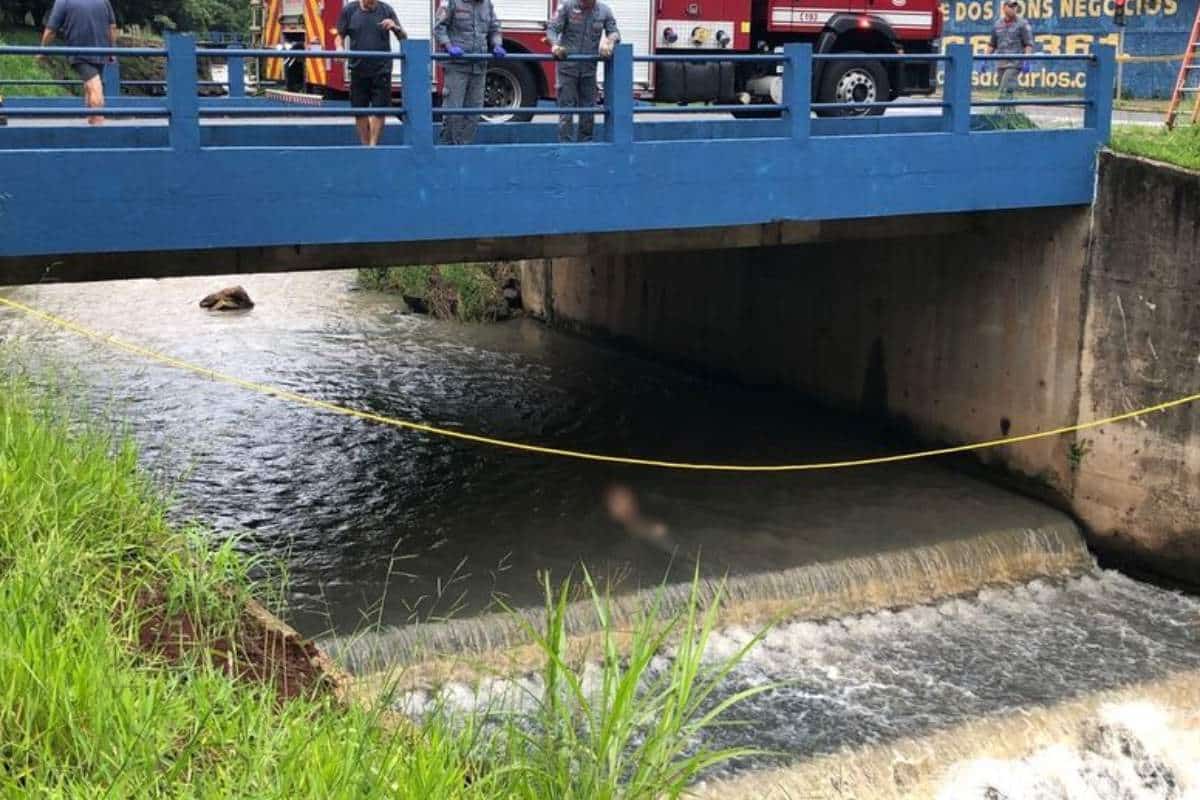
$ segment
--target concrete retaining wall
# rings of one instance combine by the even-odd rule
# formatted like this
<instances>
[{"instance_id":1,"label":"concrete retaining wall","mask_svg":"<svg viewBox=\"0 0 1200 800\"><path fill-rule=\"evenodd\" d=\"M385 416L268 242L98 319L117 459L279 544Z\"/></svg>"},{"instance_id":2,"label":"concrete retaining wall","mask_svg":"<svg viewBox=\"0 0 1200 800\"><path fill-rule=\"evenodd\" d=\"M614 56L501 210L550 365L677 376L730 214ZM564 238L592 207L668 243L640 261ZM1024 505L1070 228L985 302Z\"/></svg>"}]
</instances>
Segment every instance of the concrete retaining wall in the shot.
<instances>
[{"instance_id":1,"label":"concrete retaining wall","mask_svg":"<svg viewBox=\"0 0 1200 800\"><path fill-rule=\"evenodd\" d=\"M1102 161L1087 289L1087 314L1081 358L1080 417L1090 420L1200 392L1200 174L1131 158L1105 155ZM1146 418L1079 434L1082 455L1073 492L1074 509L1092 533L1093 546L1120 557L1132 557L1150 569L1200 584L1200 407L1199 403Z\"/></svg>"},{"instance_id":2,"label":"concrete retaining wall","mask_svg":"<svg viewBox=\"0 0 1200 800\"><path fill-rule=\"evenodd\" d=\"M837 407L901 421L919 438L930 442L963 442L1044 430L1193 392L1200 386L1200 233L1200 176L1121 158L1105 157L1094 223L1087 207L978 214L960 231L914 231L902 238L814 243L780 247L531 261L521 265L527 305L554 323L617 338L642 349L746 382L792 388ZM1092 544L1161 571L1195 579L1200 561L1200 440L1199 407L1073 437L1060 437L987 451L979 456L1047 484L1093 530Z\"/></svg>"}]
</instances>

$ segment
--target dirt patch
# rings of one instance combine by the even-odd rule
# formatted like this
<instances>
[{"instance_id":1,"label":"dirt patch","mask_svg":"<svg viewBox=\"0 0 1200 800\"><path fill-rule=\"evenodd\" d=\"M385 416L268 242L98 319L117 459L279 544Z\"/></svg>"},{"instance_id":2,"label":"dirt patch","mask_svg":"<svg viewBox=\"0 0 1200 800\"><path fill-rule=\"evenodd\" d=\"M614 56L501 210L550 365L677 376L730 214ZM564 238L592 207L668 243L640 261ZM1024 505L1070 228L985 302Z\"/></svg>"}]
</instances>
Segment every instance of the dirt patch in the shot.
<instances>
[{"instance_id":1,"label":"dirt patch","mask_svg":"<svg viewBox=\"0 0 1200 800\"><path fill-rule=\"evenodd\" d=\"M314 645L253 600L246 604L233 625L215 625L196 619L189 611L169 611L162 593L142 593L137 600L139 615L137 638L139 650L148 656L176 666L203 655L225 673L239 680L272 686L279 701L300 696L332 695L341 699L345 678L328 657Z\"/></svg>"}]
</instances>

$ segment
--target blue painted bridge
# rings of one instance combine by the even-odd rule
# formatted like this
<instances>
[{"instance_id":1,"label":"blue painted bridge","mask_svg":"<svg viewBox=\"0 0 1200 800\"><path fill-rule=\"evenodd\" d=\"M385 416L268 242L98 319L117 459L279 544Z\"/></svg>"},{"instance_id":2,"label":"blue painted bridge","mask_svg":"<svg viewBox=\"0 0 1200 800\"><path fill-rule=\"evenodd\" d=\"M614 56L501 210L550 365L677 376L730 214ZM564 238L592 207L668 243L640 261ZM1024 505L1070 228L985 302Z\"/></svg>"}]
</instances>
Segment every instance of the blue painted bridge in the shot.
<instances>
[{"instance_id":1,"label":"blue painted bridge","mask_svg":"<svg viewBox=\"0 0 1200 800\"><path fill-rule=\"evenodd\" d=\"M1089 78L1079 98L1025 99L1019 104L1082 106L1082 128L1015 130L991 123L1007 103L971 96L971 69L987 59L956 45L945 55L883 57L945 62L946 90L935 98L891 103L886 116L846 118L813 116L831 110L810 100L814 61L855 56L814 56L807 45L788 46L783 53L721 58L778 62L784 94L778 106L757 107L766 118L728 119L729 107L666 107L635 104L632 91L634 56L625 45L605 65L606 97L596 143L557 144L555 126L536 122L481 126L475 146L443 147L435 142L443 114L425 91L409 91L402 107L393 108L381 147L358 147L344 105L304 106L245 96L241 63L265 53L249 50L203 50L204 57L229 61L229 91L222 97L199 97L195 41L172 35L163 49L93 51L166 60L166 97L127 97L111 82L105 127L57 122L86 115L77 98L7 98L3 110L10 124L0 130L0 283L396 264L478 258L514 258L656 249L759 245L811 239L818 228L839 224L867 235L918 215L1084 204L1092 199L1097 150L1109 135L1114 58L1109 47L1091 56L1043 58L1082 61ZM426 41L408 41L399 55L408 85L429 85L437 60ZM35 55L37 48L3 47L0 54ZM347 57L346 53L308 52L303 57ZM711 56L648 56L648 61Z\"/></svg>"}]
</instances>

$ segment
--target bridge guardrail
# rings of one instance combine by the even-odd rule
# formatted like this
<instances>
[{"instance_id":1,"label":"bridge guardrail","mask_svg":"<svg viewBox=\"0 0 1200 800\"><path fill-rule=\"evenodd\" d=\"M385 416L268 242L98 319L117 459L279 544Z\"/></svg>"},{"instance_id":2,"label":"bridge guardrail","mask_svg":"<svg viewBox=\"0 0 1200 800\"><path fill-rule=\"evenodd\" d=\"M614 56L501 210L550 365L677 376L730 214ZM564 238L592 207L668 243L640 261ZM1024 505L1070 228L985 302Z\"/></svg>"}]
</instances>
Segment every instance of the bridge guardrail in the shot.
<instances>
[{"instance_id":1,"label":"bridge guardrail","mask_svg":"<svg viewBox=\"0 0 1200 800\"><path fill-rule=\"evenodd\" d=\"M1089 69L1083 98L974 99L972 95L973 64L1014 59L1011 55L973 55L968 45L953 45L943 54L813 54L810 44L787 44L781 52L748 54L677 54L633 55L631 45L619 45L608 60L595 56L569 56L571 61L600 62L605 70L604 86L629 86L629 91L605 91L603 106L583 108L533 107L522 111L531 114L595 113L605 118L604 139L613 144L632 143L636 115L724 113L749 110L777 113L783 118L776 135L803 141L812 135L812 111L831 110L936 108L941 110L941 131L953 134L969 134L971 109L1025 106L1083 106L1085 128L1096 129L1102 142L1107 140L1111 120L1114 55L1110 47L1089 55L1030 54L1019 59L1029 61L1083 61ZM429 91L405 93L403 105L384 108L332 108L278 104L249 105L244 92L244 59L281 56L280 50L231 47L198 49L193 36L171 35L165 48L96 48L0 46L0 55L73 55L166 57L167 93L162 104L112 104L101 111L102 116L167 118L171 147L198 148L200 119L210 117L338 116L397 115L404 120L402 138L404 145L421 148L433 147L433 123L445 116L494 113L492 108L434 109ZM671 61L776 63L782 66L782 102L756 105L636 106L633 95L633 64ZM945 80L941 99L830 103L812 102L813 63L866 59L891 62L944 62ZM286 50L287 58L347 59L352 58L401 60L403 83L431 84L433 64L455 60L494 61L492 54L468 55L455 59L444 53L433 53L428 40L405 40L399 52L303 50ZM197 89L220 82L198 80L196 69L197 57L227 60L229 96L201 106ZM10 117L82 117L97 114L96 109L63 107L28 107L6 105L1 113ZM106 81L106 95L119 95L119 67L113 64ZM553 61L549 54L513 54L504 57L516 61Z\"/></svg>"}]
</instances>

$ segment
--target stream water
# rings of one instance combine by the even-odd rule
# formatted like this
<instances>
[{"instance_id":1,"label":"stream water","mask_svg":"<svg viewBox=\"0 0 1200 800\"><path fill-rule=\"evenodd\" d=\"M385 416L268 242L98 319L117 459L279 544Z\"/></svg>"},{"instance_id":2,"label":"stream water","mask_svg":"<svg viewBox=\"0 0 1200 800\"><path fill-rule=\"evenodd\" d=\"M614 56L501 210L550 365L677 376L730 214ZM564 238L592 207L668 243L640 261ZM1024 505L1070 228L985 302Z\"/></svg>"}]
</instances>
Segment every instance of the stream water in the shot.
<instances>
[{"instance_id":1,"label":"stream water","mask_svg":"<svg viewBox=\"0 0 1200 800\"><path fill-rule=\"evenodd\" d=\"M564 576L582 565L623 592L653 586L669 575L734 576L746 594L810 595L806 618L774 630L734 675L728 689L781 680L789 684L743 708L757 724L721 733L723 743L751 742L781 755L734 766L757 769L935 733L969 723L1188 673L1200 666L1198 607L1192 599L1091 568L1070 521L1051 509L930 462L786 475L734 475L637 469L517 453L423 435L305 408L163 367L0 308L0 340L17 343L17 357L66 371L74 394L94 413L127 420L148 468L172 489L176 518L197 521L288 575L289 620L308 635L340 637L381 623L385 641L398 642L413 623L454 619L448 641L489 647L505 643L490 621L497 596L516 607L539 604L538 571ZM253 311L210 315L195 306L203 294L239 279L187 279L15 288L5 295L102 331L230 374L371 412L520 441L652 458L750 463L822 460L888 452L889 444L872 426L807 405L786 392L730 386L523 320L493 325L451 325L404 313L397 298L355 289L350 272L241 277L257 306ZM907 579L902 610L860 613ZM749 631L733 625L717 637L714 653L737 644ZM1162 701L1175 710L1200 708L1195 694ZM1183 791L1143 794L1114 791L1097 797L1184 797ZM473 703L474 691L457 686L454 696Z\"/></svg>"}]
</instances>

